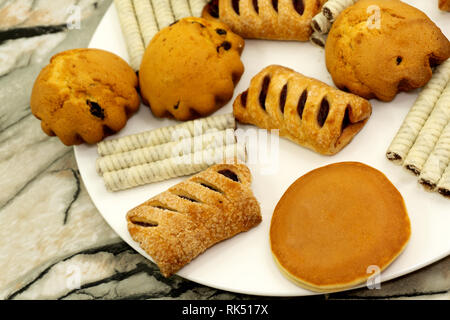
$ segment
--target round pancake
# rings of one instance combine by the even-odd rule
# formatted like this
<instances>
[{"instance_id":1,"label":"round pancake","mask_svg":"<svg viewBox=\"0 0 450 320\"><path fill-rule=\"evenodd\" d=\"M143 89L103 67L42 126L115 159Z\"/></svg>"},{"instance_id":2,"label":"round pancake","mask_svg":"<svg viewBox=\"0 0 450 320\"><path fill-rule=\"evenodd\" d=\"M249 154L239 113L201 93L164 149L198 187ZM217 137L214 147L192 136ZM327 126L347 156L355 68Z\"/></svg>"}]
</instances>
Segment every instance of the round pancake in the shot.
<instances>
[{"instance_id":1,"label":"round pancake","mask_svg":"<svg viewBox=\"0 0 450 320\"><path fill-rule=\"evenodd\" d=\"M282 196L273 213L270 230L271 249L276 262L284 275L297 284L310 290L322 292L341 290L363 282L373 275L373 265L383 271L404 249L410 237L410 222L402 196L399 192L383 173L362 163L352 162L342 162L315 169L296 180Z\"/></svg>"}]
</instances>

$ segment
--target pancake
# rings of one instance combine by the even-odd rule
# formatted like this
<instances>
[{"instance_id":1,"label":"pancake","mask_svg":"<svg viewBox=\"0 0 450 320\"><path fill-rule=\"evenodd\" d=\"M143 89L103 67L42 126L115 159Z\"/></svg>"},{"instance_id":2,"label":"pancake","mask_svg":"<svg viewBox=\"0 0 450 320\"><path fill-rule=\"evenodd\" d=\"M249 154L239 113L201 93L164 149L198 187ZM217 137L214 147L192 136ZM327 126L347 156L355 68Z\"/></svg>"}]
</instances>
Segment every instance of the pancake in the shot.
<instances>
[{"instance_id":1,"label":"pancake","mask_svg":"<svg viewBox=\"0 0 450 320\"><path fill-rule=\"evenodd\" d=\"M278 202L272 217L270 231L271 250L276 263L284 275L296 284L309 290L321 292L342 290L364 282L373 275L371 267L376 265L381 272L403 251L410 237L411 230L410 222L404 201L400 193L384 174L373 168L359 162L342 162L315 169L296 180L287 190Z\"/></svg>"}]
</instances>

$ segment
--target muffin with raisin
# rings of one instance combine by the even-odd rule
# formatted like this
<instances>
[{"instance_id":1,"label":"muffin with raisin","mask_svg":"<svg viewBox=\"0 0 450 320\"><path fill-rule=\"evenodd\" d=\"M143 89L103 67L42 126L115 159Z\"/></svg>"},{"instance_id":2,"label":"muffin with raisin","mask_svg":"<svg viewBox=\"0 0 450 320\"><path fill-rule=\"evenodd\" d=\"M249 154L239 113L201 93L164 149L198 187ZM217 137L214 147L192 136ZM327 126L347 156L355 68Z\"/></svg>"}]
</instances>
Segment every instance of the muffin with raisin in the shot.
<instances>
[{"instance_id":1,"label":"muffin with raisin","mask_svg":"<svg viewBox=\"0 0 450 320\"><path fill-rule=\"evenodd\" d=\"M144 103L148 104L154 115L158 117L168 117L183 121L200 117L207 116L226 104L233 96L234 89L244 70L240 55L244 47L244 40L239 36L233 33L224 23L189 17L181 20L161 30L152 40L145 51L139 73L139 77L141 93Z\"/></svg>"},{"instance_id":2,"label":"muffin with raisin","mask_svg":"<svg viewBox=\"0 0 450 320\"><path fill-rule=\"evenodd\" d=\"M66 145L76 145L85 142L91 144L99 142L106 136L117 132L123 128L131 115L138 110L140 103L139 96L137 91L138 79L135 73L128 63L113 53L97 49L74 49L59 53L52 57L49 64L42 69L35 82L33 87L30 104L32 113L41 121L41 126L46 135L57 136Z\"/></svg>"}]
</instances>

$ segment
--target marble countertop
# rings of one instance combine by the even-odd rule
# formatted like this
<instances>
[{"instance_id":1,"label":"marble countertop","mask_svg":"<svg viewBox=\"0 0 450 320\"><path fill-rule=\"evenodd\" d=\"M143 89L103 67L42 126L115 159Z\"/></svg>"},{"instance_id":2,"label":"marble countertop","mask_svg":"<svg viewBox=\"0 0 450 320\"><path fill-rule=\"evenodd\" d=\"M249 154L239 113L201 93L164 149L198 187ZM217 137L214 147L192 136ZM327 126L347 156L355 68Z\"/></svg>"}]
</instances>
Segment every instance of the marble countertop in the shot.
<instances>
[{"instance_id":1,"label":"marble countertop","mask_svg":"<svg viewBox=\"0 0 450 320\"><path fill-rule=\"evenodd\" d=\"M256 297L227 292L203 286L176 276L167 279L162 276L155 265L136 252L119 238L103 219L93 204L81 180L74 156L73 148L64 146L58 139L46 136L41 130L39 121L30 113L29 100L32 86L36 76L52 55L63 50L87 46L100 20L110 4L111 0L66 0L62 1L38 0L0 0L0 132L0 288L0 299L252 299ZM316 299L450 299L450 256L416 272L382 284L379 290L360 289L339 293L315 296ZM80 25L72 28L70 22L76 13L81 17Z\"/></svg>"}]
</instances>

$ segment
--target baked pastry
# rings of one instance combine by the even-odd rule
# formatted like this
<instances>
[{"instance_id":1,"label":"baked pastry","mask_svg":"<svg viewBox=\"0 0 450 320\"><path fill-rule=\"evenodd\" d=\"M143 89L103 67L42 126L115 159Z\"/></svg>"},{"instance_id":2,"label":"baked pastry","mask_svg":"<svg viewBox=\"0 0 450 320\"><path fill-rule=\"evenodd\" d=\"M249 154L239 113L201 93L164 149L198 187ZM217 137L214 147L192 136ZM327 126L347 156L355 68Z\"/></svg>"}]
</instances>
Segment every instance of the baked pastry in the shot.
<instances>
[{"instance_id":1,"label":"baked pastry","mask_svg":"<svg viewBox=\"0 0 450 320\"><path fill-rule=\"evenodd\" d=\"M272 65L265 68L252 79L248 90L240 94L233 103L233 111L237 120L243 123L249 123L265 129L279 129L279 135L287 138L300 145L304 146L324 155L332 155L340 151L364 126L371 114L371 104L366 100L355 95L343 92L315 79L309 78L288 68Z\"/></svg>"},{"instance_id":2,"label":"baked pastry","mask_svg":"<svg viewBox=\"0 0 450 320\"><path fill-rule=\"evenodd\" d=\"M92 144L100 141L106 136L114 133L122 129L131 115L138 110L140 102L137 90L138 80L134 71L124 60L112 53L97 49L74 49L59 53L52 57L49 64L42 69L35 82L32 91L30 104L32 113L41 121L41 127L46 134L52 136L57 135L65 145L74 145L84 142Z\"/></svg>"},{"instance_id":3,"label":"baked pastry","mask_svg":"<svg viewBox=\"0 0 450 320\"><path fill-rule=\"evenodd\" d=\"M430 79L432 75L432 67L441 63L450 57L450 42L436 25L422 12L414 7L397 0L360 0L354 5L344 10L335 21L328 36L325 49L327 67L337 87L368 99L375 98L384 101L391 101L399 91L407 91L424 86ZM371 9L380 8L378 13Z\"/></svg>"},{"instance_id":4,"label":"baked pastry","mask_svg":"<svg viewBox=\"0 0 450 320\"><path fill-rule=\"evenodd\" d=\"M342 162L315 169L296 180L286 191L276 206L272 217L270 229L270 241L272 253L276 263L284 275L295 283L307 289L320 292L342 290L359 284L374 276L373 272L382 271L402 252L410 238L411 229L410 222L403 198L399 192L383 173L362 163L352 162Z\"/></svg>"},{"instance_id":5,"label":"baked pastry","mask_svg":"<svg viewBox=\"0 0 450 320\"><path fill-rule=\"evenodd\" d=\"M319 12L326 0L218 0L212 0L203 8L202 17L213 20L219 20L225 23L235 32L245 38L288 40L308 41L312 32L311 23L312 18Z\"/></svg>"},{"instance_id":6,"label":"baked pastry","mask_svg":"<svg viewBox=\"0 0 450 320\"><path fill-rule=\"evenodd\" d=\"M438 6L439 4L439 9L446 11L449 11L450 13L450 0L439 0Z\"/></svg>"},{"instance_id":7,"label":"baked pastry","mask_svg":"<svg viewBox=\"0 0 450 320\"><path fill-rule=\"evenodd\" d=\"M244 70L240 55L244 47L244 40L239 36L235 34L223 23L192 17L182 19L157 33L146 49L140 69L139 75L141 94L145 104L149 105L154 115L158 117L173 117L178 120L188 120L209 115L224 105L232 98L234 89Z\"/></svg>"},{"instance_id":8,"label":"baked pastry","mask_svg":"<svg viewBox=\"0 0 450 320\"><path fill-rule=\"evenodd\" d=\"M201 253L216 243L248 230L260 223L262 219L259 205L250 188L251 176L249 169L243 164L235 164L230 163L215 165L170 188L166 191L152 198L128 212L126 217L129 233L152 258L158 266L165 277L169 277Z\"/></svg>"}]
</instances>

